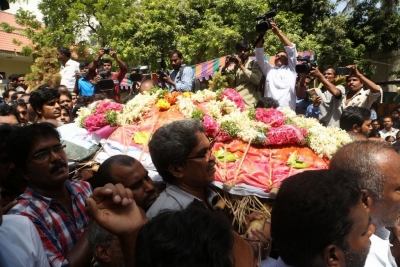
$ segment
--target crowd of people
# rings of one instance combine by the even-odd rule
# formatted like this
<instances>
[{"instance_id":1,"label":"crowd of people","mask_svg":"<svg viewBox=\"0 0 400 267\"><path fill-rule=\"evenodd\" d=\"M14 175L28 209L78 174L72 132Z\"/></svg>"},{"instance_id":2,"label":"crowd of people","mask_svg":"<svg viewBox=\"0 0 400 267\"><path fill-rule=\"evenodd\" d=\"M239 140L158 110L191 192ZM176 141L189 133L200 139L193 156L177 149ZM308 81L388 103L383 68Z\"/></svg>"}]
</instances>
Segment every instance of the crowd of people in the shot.
<instances>
[{"instance_id":1,"label":"crowd of people","mask_svg":"<svg viewBox=\"0 0 400 267\"><path fill-rule=\"evenodd\" d=\"M212 150L212 140L207 139L205 126L197 119L178 120L164 125L155 131L148 145L150 157L163 182L154 182L140 161L127 155L113 155L102 163L96 172L85 178L73 176L58 127L75 121L79 108L105 101L125 102L136 95L130 95L125 101L120 98L120 84L128 71L127 65L118 58L116 51L102 47L93 61L81 64L71 59L70 49L63 47L58 49L57 58L60 62L61 85L51 89L46 83L35 90L25 87L23 75L12 75L9 86L3 94L4 103L0 105L0 266L24 267L31 266L73 267L100 266L216 266L326 267L330 266L363 267L396 266L400 259L400 228L398 224L400 209L400 141L400 118L398 109L391 110L391 116L379 118L371 112L383 89L366 77L353 65L348 65L349 73L346 77L347 91L340 85L335 85L336 69L330 66L321 71L313 66L308 74L296 74L297 55L296 46L271 22L272 31L284 45L284 49L276 54L274 66L264 59L263 38L256 45L255 52L256 60L250 60L251 45L243 40L236 44L236 52L220 69L221 74L234 76L235 88L243 98L246 108L279 108L288 107L305 116L314 117L326 126L339 127L348 132L354 141L340 148L331 158L328 169L307 171L292 176L283 181L274 201L270 219L266 220L260 229L250 229L245 233L239 232L229 216L215 206L219 198L212 184L216 170L216 158ZM159 74L159 81L142 80L138 93L144 94L158 85L172 91L193 91L193 70L185 65L182 53L173 49L169 55L172 71ZM246 215L247 225L264 216L254 211ZM317 78L322 86L312 88L312 78ZM118 72L113 72L113 60L118 64Z\"/></svg>"}]
</instances>

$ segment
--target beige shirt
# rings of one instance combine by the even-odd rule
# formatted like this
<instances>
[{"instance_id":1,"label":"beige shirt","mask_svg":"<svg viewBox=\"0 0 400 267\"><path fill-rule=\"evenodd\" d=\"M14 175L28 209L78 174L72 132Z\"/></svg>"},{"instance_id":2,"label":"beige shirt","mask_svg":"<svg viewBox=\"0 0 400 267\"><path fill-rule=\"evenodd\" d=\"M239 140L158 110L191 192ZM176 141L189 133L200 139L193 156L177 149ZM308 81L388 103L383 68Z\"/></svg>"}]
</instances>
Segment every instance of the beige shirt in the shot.
<instances>
[{"instance_id":1,"label":"beige shirt","mask_svg":"<svg viewBox=\"0 0 400 267\"><path fill-rule=\"evenodd\" d=\"M321 98L322 102L319 107L321 112L319 116L319 120L324 121L327 126L333 126L340 127L340 119L342 112L341 105L342 101L345 97L345 88L339 84L336 88L341 91L341 96L342 97L338 98L334 96L326 89L323 93L320 88L315 88L317 94Z\"/></svg>"},{"instance_id":2,"label":"beige shirt","mask_svg":"<svg viewBox=\"0 0 400 267\"><path fill-rule=\"evenodd\" d=\"M364 107L365 108L370 109L371 105L379 98L380 94L381 93L373 93L369 90L364 90L363 88L353 96L347 105L346 104L346 97L343 98L342 103L342 109L344 109L350 106Z\"/></svg>"},{"instance_id":3,"label":"beige shirt","mask_svg":"<svg viewBox=\"0 0 400 267\"><path fill-rule=\"evenodd\" d=\"M248 69L251 60L247 60L247 61L244 65L246 69L243 71L239 68L237 69L235 77L235 90L240 94L244 101L246 106L246 109L251 108L261 99L261 92L257 91L257 87L263 75L261 70L259 66L256 61L254 63L251 69ZM234 68L234 65L228 67L227 70L228 72Z\"/></svg>"}]
</instances>

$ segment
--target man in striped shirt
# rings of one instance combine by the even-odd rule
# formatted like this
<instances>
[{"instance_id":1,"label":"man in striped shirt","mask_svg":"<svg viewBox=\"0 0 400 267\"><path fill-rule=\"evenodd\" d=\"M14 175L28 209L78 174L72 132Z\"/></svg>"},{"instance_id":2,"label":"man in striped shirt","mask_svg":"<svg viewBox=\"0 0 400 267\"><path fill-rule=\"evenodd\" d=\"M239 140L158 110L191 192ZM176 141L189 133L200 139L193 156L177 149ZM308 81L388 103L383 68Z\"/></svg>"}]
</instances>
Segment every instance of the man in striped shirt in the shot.
<instances>
[{"instance_id":1,"label":"man in striped shirt","mask_svg":"<svg viewBox=\"0 0 400 267\"><path fill-rule=\"evenodd\" d=\"M51 267L82 266L89 266L92 257L88 246L87 235L88 217L85 211L85 201L92 193L89 183L78 181L72 181L68 179L69 173L67 159L57 131L50 123L39 123L13 129L9 136L6 146L7 154L19 173L27 181L28 186L24 193L17 198L17 204L10 210L9 214L16 214L28 217L33 222L40 236L47 257Z\"/></svg>"}]
</instances>

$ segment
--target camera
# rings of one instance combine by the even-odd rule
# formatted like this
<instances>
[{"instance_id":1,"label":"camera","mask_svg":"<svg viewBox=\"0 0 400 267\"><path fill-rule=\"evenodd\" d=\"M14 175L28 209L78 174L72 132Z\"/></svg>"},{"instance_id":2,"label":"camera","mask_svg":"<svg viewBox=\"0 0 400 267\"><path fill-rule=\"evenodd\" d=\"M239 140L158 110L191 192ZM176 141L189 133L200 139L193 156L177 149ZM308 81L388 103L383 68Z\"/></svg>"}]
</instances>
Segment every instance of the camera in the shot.
<instances>
[{"instance_id":1,"label":"camera","mask_svg":"<svg viewBox=\"0 0 400 267\"><path fill-rule=\"evenodd\" d=\"M138 65L140 66L129 68L130 74L126 74L126 78L128 78L133 82L140 82L142 81L144 72L148 71L149 69L149 67L147 66L142 66Z\"/></svg>"},{"instance_id":2,"label":"camera","mask_svg":"<svg viewBox=\"0 0 400 267\"><path fill-rule=\"evenodd\" d=\"M80 72L81 77L84 78L88 75L87 74L86 72Z\"/></svg>"},{"instance_id":3,"label":"camera","mask_svg":"<svg viewBox=\"0 0 400 267\"><path fill-rule=\"evenodd\" d=\"M111 53L110 52L110 48L108 47L104 47L103 50L104 48L104 53L107 54Z\"/></svg>"},{"instance_id":4,"label":"camera","mask_svg":"<svg viewBox=\"0 0 400 267\"><path fill-rule=\"evenodd\" d=\"M257 17L256 20L256 32L259 33L264 33L268 30L272 28L270 23L276 15L276 11L275 10L271 10L266 12L262 15Z\"/></svg>"},{"instance_id":5,"label":"camera","mask_svg":"<svg viewBox=\"0 0 400 267\"><path fill-rule=\"evenodd\" d=\"M335 75L349 75L351 73L352 69L344 67L337 67L335 71Z\"/></svg>"},{"instance_id":6,"label":"camera","mask_svg":"<svg viewBox=\"0 0 400 267\"><path fill-rule=\"evenodd\" d=\"M313 56L297 57L297 61L303 62L296 65L295 69L297 73L308 73L313 69L311 68L316 67L318 66L317 59L316 55L311 55Z\"/></svg>"},{"instance_id":7,"label":"camera","mask_svg":"<svg viewBox=\"0 0 400 267\"><path fill-rule=\"evenodd\" d=\"M161 68L161 70L159 71L157 71L158 79L162 81L164 77L165 77L169 74L165 72L166 67L166 63L164 59L165 58L161 58L157 59L157 63L159 63Z\"/></svg>"},{"instance_id":8,"label":"camera","mask_svg":"<svg viewBox=\"0 0 400 267\"><path fill-rule=\"evenodd\" d=\"M229 62L233 63L237 63L237 58L236 60L235 54L233 54L229 56L228 57Z\"/></svg>"},{"instance_id":9,"label":"camera","mask_svg":"<svg viewBox=\"0 0 400 267\"><path fill-rule=\"evenodd\" d=\"M98 74L101 78L101 80L97 82L97 84L96 85L99 90L103 92L104 91L110 91L114 89L114 81L108 77L107 78L108 73L102 69L99 69L98 72Z\"/></svg>"}]
</instances>

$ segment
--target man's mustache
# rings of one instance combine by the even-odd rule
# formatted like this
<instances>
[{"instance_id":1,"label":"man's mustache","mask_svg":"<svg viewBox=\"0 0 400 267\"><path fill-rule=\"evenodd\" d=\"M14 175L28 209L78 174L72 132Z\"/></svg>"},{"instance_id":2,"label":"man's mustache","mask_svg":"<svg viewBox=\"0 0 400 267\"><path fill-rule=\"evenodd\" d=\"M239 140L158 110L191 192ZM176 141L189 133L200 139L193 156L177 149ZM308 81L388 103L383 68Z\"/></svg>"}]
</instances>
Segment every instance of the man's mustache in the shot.
<instances>
[{"instance_id":1,"label":"man's mustache","mask_svg":"<svg viewBox=\"0 0 400 267\"><path fill-rule=\"evenodd\" d=\"M61 168L63 167L67 167L67 164L66 163L61 161L58 161L51 167L49 172L51 173L55 172Z\"/></svg>"}]
</instances>

